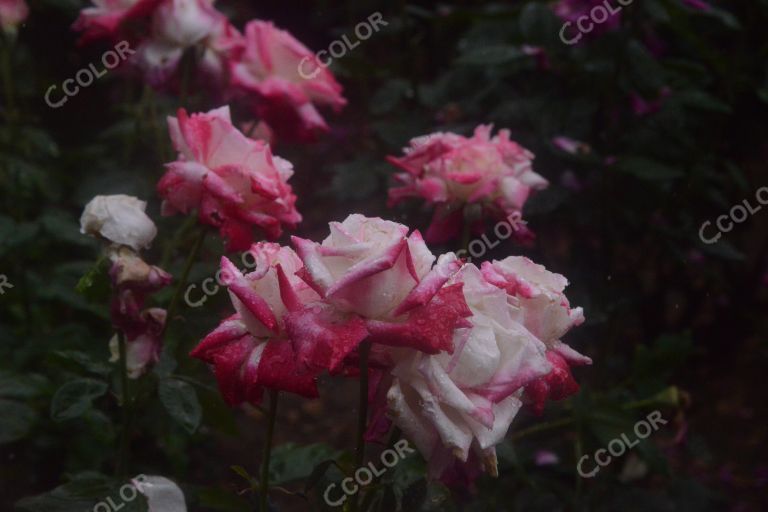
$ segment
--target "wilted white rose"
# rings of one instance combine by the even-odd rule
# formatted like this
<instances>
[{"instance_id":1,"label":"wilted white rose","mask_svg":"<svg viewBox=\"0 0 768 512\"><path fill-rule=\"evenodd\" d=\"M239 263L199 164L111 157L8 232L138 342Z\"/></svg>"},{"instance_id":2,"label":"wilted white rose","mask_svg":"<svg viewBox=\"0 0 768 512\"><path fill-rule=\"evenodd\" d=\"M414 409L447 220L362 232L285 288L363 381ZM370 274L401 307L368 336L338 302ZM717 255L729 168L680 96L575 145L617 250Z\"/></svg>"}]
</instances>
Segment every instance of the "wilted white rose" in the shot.
<instances>
[{"instance_id":1,"label":"wilted white rose","mask_svg":"<svg viewBox=\"0 0 768 512\"><path fill-rule=\"evenodd\" d=\"M135 197L121 194L102 196L95 196L86 206L80 220L81 228L81 233L93 236L101 236L115 243L128 246L137 251L150 245L157 233L157 229L154 223L145 213L146 203Z\"/></svg>"}]
</instances>

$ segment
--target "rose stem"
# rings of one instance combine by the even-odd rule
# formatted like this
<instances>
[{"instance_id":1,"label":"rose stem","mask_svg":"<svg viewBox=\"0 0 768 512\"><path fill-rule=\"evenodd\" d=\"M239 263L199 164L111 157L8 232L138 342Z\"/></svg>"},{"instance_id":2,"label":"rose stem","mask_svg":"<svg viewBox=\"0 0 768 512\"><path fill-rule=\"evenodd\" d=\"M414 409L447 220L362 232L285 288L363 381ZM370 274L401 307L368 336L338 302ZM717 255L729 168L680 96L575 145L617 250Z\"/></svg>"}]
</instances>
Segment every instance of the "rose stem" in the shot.
<instances>
[{"instance_id":1,"label":"rose stem","mask_svg":"<svg viewBox=\"0 0 768 512\"><path fill-rule=\"evenodd\" d=\"M166 319L161 336L164 336L172 320L178 305L183 290L186 285L189 273L193 264L197 257L206 235L206 228L200 227L198 236L188 257L173 296L167 310ZM173 348L173 346L169 344L169 348Z\"/></svg>"},{"instance_id":2,"label":"rose stem","mask_svg":"<svg viewBox=\"0 0 768 512\"><path fill-rule=\"evenodd\" d=\"M127 350L125 336L122 332L118 332L119 362L120 367L122 424L119 449L119 453L116 470L117 475L119 478L123 477L127 474L128 466L129 442L130 432L130 410L129 385L127 362Z\"/></svg>"},{"instance_id":3,"label":"rose stem","mask_svg":"<svg viewBox=\"0 0 768 512\"><path fill-rule=\"evenodd\" d=\"M359 349L360 386L359 391L359 404L357 434L356 459L356 468L362 467L365 459L365 442L364 437L367 425L368 393L368 359L370 348L370 342L366 340L360 344ZM356 496L350 499L351 506L349 510L356 511L358 507L358 500Z\"/></svg>"},{"instance_id":4,"label":"rose stem","mask_svg":"<svg viewBox=\"0 0 768 512\"><path fill-rule=\"evenodd\" d=\"M269 494L269 474L272 440L274 431L278 401L278 391L274 389L269 389L269 406L267 430L263 451L261 474L259 486L260 494L260 512L268 512Z\"/></svg>"}]
</instances>

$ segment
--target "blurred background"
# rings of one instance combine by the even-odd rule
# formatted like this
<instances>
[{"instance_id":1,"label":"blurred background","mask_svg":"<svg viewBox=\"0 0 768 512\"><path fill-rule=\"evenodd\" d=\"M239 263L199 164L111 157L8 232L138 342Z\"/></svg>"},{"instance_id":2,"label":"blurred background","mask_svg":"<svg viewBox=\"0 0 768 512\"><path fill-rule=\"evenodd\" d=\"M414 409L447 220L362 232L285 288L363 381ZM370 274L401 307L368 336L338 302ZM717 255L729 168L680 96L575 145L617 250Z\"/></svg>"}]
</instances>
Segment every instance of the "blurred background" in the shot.
<instances>
[{"instance_id":1,"label":"blurred background","mask_svg":"<svg viewBox=\"0 0 768 512\"><path fill-rule=\"evenodd\" d=\"M757 191L765 185L768 154L768 1L640 0L623 7L618 19L602 24L576 44L564 44L559 34L566 19L555 2L218 1L216 5L238 28L253 17L273 21L314 50L323 49L377 11L388 25L332 63L349 103L341 113L325 115L331 130L312 145L277 144L273 151L294 163L293 184L304 219L295 234L314 239L324 236L328 223L355 211L425 229L432 214L416 200L389 210L385 197L394 169L384 157L399 154L410 138L440 130L468 134L481 122L511 130L512 138L535 153L534 169L551 183L527 202L523 215L538 237L527 246L505 240L482 259L522 254L569 278L569 302L584 308L587 323L569 333L565 340L595 362L574 372L582 391L566 401L550 404L541 417L520 413L499 451L500 477L481 477L475 489L460 491L424 481L424 462L415 456L394 468L371 493L374 510L433 511L759 511L768 509L765 387L768 284L768 208L758 209ZM85 4L75 0L29 0L30 12L13 45L2 43L16 102L11 119L5 94L0 142L0 272L12 286L0 294L0 510L83 511L121 484L111 479L120 413L112 393L78 394L75 410L62 415L53 396L73 378L112 383L108 282L102 277L77 290L83 276L92 275L100 249L97 241L79 234L79 214L95 194L126 193L145 199L161 233L146 258L178 276L193 239L181 237L176 258L163 253L185 219L160 217L155 186L171 149L163 119L181 106L179 95L153 93L127 73L111 72L55 110L42 100L46 90L101 57L108 45L79 46L71 25ZM265 422L259 409L230 410L219 397L213 377L201 362L165 353L157 368L136 382L141 408L131 436L132 472L165 475L183 487L190 510L256 510L247 475L257 473ZM331 457L350 457L356 422L356 382L323 381L319 400L285 398L279 412L273 480L286 489L274 495L276 511L325 510L319 493L339 474L313 478L313 467ZM669 423L589 479L577 474L578 459L599 449L657 409ZM221 290L198 309L183 303L171 335L181 347L191 348L230 311L226 294ZM716 236L715 220L746 199L756 211L711 244L700 239L701 224L709 220L706 237ZM214 274L224 245L210 236L188 280L195 284ZM161 382L169 377L188 384L187 401L175 412L157 394ZM203 90L192 87L183 105L191 112L220 106ZM166 304L172 289L156 294L158 304ZM236 121L249 121L247 112L232 111ZM141 499L123 510L141 510ZM456 250L448 244L432 251Z\"/></svg>"}]
</instances>

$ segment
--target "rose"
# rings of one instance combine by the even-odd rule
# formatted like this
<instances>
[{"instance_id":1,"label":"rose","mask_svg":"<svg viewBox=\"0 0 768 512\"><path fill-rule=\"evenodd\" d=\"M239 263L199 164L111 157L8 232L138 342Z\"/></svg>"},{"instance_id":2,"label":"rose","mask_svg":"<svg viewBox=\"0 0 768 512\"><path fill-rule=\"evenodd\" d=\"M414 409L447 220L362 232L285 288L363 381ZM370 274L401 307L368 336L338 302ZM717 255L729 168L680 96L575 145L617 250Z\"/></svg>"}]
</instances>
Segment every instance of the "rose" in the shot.
<instances>
[{"instance_id":1,"label":"rose","mask_svg":"<svg viewBox=\"0 0 768 512\"><path fill-rule=\"evenodd\" d=\"M28 6L24 0L0 0L0 27L7 32L14 32L17 26L25 21L29 13Z\"/></svg>"},{"instance_id":2,"label":"rose","mask_svg":"<svg viewBox=\"0 0 768 512\"><path fill-rule=\"evenodd\" d=\"M87 43L97 39L105 38L117 40L120 36L123 25L132 20L143 18L149 16L163 0L93 0L93 6L82 9L78 18L73 25L73 29L83 32L80 42Z\"/></svg>"},{"instance_id":3,"label":"rose","mask_svg":"<svg viewBox=\"0 0 768 512\"><path fill-rule=\"evenodd\" d=\"M177 69L185 49L206 42L211 35L219 36L228 20L214 8L209 0L166 0L157 8L152 18L150 38L140 45L138 49L137 63L143 69L150 84L158 86L163 85Z\"/></svg>"},{"instance_id":4,"label":"rose","mask_svg":"<svg viewBox=\"0 0 768 512\"><path fill-rule=\"evenodd\" d=\"M341 93L342 88L330 71L321 67L315 55L288 32L277 28L270 22L254 20L246 24L244 44L232 65L233 84L246 93L254 93L256 97L254 108L258 116L271 126L280 138L303 141L313 139L317 132L327 131L328 127L317 109L316 105L327 105L337 110L347 104ZM307 79L298 72L300 64L310 62L316 71Z\"/></svg>"},{"instance_id":5,"label":"rose","mask_svg":"<svg viewBox=\"0 0 768 512\"><path fill-rule=\"evenodd\" d=\"M447 477L451 468L469 476L482 466L491 475L496 475L496 458L494 446L501 441L521 405L522 387L549 372L550 366L545 357L546 346L515 319L516 311L504 291L487 282L478 268L472 264L466 264L451 279L450 283L462 283L464 297L472 312L469 327L457 330L454 336L456 348L453 354L428 355L411 352L400 359L392 371L394 381L387 395L389 412L394 422L416 445L428 461L431 477Z\"/></svg>"},{"instance_id":6,"label":"rose","mask_svg":"<svg viewBox=\"0 0 768 512\"><path fill-rule=\"evenodd\" d=\"M435 259L417 232L408 237L408 228L404 225L378 218L369 218L359 214L351 214L342 222L330 222L330 235L319 244L294 236L292 240L306 267L308 280L328 301L341 310L355 313L368 318L383 319L391 317L396 309L411 291L429 272Z\"/></svg>"},{"instance_id":7,"label":"rose","mask_svg":"<svg viewBox=\"0 0 768 512\"><path fill-rule=\"evenodd\" d=\"M158 362L162 343L162 334L166 319L166 310L159 308L152 308L142 311L133 321L130 330L125 331L126 353L126 364L128 376L133 379L140 377L145 372L147 367ZM120 356L118 345L118 338L116 334L109 343L111 355L110 361L115 362L119 360Z\"/></svg>"},{"instance_id":8,"label":"rose","mask_svg":"<svg viewBox=\"0 0 768 512\"><path fill-rule=\"evenodd\" d=\"M293 347L284 326L284 316L290 311L302 308L305 304L318 300L318 295L305 283L294 274L302 268L302 262L291 249L271 243L263 242L252 246L250 250L256 260L256 269L245 276L224 256L221 263L222 279L227 286L236 314L226 319L200 342L191 355L212 365L225 401L234 406L246 401L256 403L260 402L264 387L292 392L307 397L318 396L314 376L299 371Z\"/></svg>"},{"instance_id":9,"label":"rose","mask_svg":"<svg viewBox=\"0 0 768 512\"><path fill-rule=\"evenodd\" d=\"M532 190L547 187L547 181L532 171L531 162L534 155L509 139L509 131L503 129L494 138L490 136L492 127L482 125L477 127L473 136L468 138L452 133L437 133L412 139L404 157L388 157L389 161L406 172L397 173L395 179L402 185L389 191L390 206L407 197L421 197L431 204L438 205L427 233L427 240L437 243L446 241L456 236L465 220L463 210L466 205L477 204L482 212L501 218L520 212Z\"/></svg>"},{"instance_id":10,"label":"rose","mask_svg":"<svg viewBox=\"0 0 768 512\"><path fill-rule=\"evenodd\" d=\"M572 327L580 325L584 320L582 307L571 308L564 291L569 282L564 276L552 272L524 257L512 256L503 260L483 263L482 270L484 276L487 280L508 293L509 300L515 309L515 318L547 346L547 358L553 368L549 374L533 383L527 389L528 398L532 399L534 410L539 413L542 411L546 399L559 400L577 392L579 387L571 375L570 366L591 364L591 359L579 353L560 340Z\"/></svg>"},{"instance_id":11,"label":"rose","mask_svg":"<svg viewBox=\"0 0 768 512\"><path fill-rule=\"evenodd\" d=\"M123 246L109 248L108 254L112 265L109 272L113 285L118 288L129 288L133 290L144 292L154 292L169 284L172 278L167 272L156 266L149 265L130 249Z\"/></svg>"},{"instance_id":12,"label":"rose","mask_svg":"<svg viewBox=\"0 0 768 512\"><path fill-rule=\"evenodd\" d=\"M141 476L131 480L132 485L147 498L148 512L187 512L186 504L183 492L173 481L161 476L147 475L148 476L141 475ZM114 510L119 510L120 507Z\"/></svg>"},{"instance_id":13,"label":"rose","mask_svg":"<svg viewBox=\"0 0 768 512\"><path fill-rule=\"evenodd\" d=\"M162 334L166 319L166 310L158 308L143 309L147 296L168 285L172 279L170 275L158 267L147 264L130 248L123 246L111 246L107 252L112 263L109 273L114 292L110 307L111 320L114 327L124 333L126 344L126 361L129 377L138 378L148 366L158 361L162 339ZM119 360L118 340L117 335L110 340L110 347L113 362Z\"/></svg>"},{"instance_id":14,"label":"rose","mask_svg":"<svg viewBox=\"0 0 768 512\"><path fill-rule=\"evenodd\" d=\"M209 35L218 23L224 19L223 15L214 9L211 0L167 0L156 9L152 19L152 37L175 45L184 48L195 45Z\"/></svg>"},{"instance_id":15,"label":"rose","mask_svg":"<svg viewBox=\"0 0 768 512\"><path fill-rule=\"evenodd\" d=\"M287 182L293 173L292 166L288 161L273 156L268 145L248 138L232 125L228 106L205 113L188 115L184 109L179 110L178 118L168 117L169 129L174 146L179 153L177 160L166 165L168 170L157 185L159 195L164 199L162 212L166 216L177 212L188 213L197 207L200 221L218 228L222 236L227 239L227 251L245 250L253 239L251 225L259 226L269 238L278 238L282 232L282 224L293 228L302 218L295 208L296 197Z\"/></svg>"},{"instance_id":16,"label":"rose","mask_svg":"<svg viewBox=\"0 0 768 512\"><path fill-rule=\"evenodd\" d=\"M137 251L143 248L149 247L157 232L156 226L145 213L146 203L132 196L118 194L106 196L96 196L86 205L80 220L81 233L93 236L100 236L117 244L125 245Z\"/></svg>"},{"instance_id":17,"label":"rose","mask_svg":"<svg viewBox=\"0 0 768 512\"><path fill-rule=\"evenodd\" d=\"M226 97L230 95L230 73L233 59L239 48L243 46L243 36L226 18L222 17L205 40L201 48L201 53L197 64L203 82L220 92L220 95ZM246 129L242 131L249 133Z\"/></svg>"},{"instance_id":18,"label":"rose","mask_svg":"<svg viewBox=\"0 0 768 512\"><path fill-rule=\"evenodd\" d=\"M300 358L309 364L316 360L316 352L331 353L340 334L334 330L343 330L344 344L353 347L367 336L371 342L392 346L405 346L431 353L453 349L453 332L469 312L461 294L460 284L449 287L443 286L460 265L453 254L441 257L433 268L434 257L417 231L408 236L408 227L390 221L353 214L341 223L330 223L330 235L320 244L296 237L292 240L305 266L300 275L324 298L324 304L290 314L286 327L293 332Z\"/></svg>"}]
</instances>

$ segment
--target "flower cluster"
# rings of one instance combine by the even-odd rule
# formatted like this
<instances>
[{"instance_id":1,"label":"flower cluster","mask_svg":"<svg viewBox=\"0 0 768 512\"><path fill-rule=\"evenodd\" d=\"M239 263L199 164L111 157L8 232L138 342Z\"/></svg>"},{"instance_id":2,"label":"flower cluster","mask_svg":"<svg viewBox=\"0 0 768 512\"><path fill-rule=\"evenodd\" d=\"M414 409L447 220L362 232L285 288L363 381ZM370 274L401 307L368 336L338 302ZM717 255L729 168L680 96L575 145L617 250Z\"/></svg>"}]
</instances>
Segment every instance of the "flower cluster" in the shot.
<instances>
[{"instance_id":1,"label":"flower cluster","mask_svg":"<svg viewBox=\"0 0 768 512\"><path fill-rule=\"evenodd\" d=\"M188 115L184 109L179 110L178 117L169 117L168 124L174 147L178 153L177 161L167 164L167 171L158 183L157 190L163 200L162 213L167 216L178 212L186 214L197 208L200 222L216 227L227 241L227 251L246 250L253 240L251 226L258 226L270 239L281 236L283 224L293 228L302 219L295 207L296 198L287 182L294 172L290 162L272 155L270 146L261 141L256 141L247 137L232 124L228 106L207 112Z\"/></svg>"},{"instance_id":2,"label":"flower cluster","mask_svg":"<svg viewBox=\"0 0 768 512\"><path fill-rule=\"evenodd\" d=\"M470 313L461 295L461 285L444 286L450 275L459 268L455 257L444 257L433 267L434 258L417 232L408 235L408 227L380 219L352 215L341 223L331 223L331 235L320 244L294 237L295 250L270 243L255 244L249 249L257 264L253 272L243 276L227 258L222 259L222 280L228 287L236 314L226 319L199 344L192 355L213 365L225 396L231 404L259 400L262 385L308 396L316 396L314 379L323 369L336 373L354 370L359 344L366 339L376 344L373 359L386 366L391 360L383 347L404 347L429 353L451 350L453 333Z\"/></svg>"},{"instance_id":3,"label":"flower cluster","mask_svg":"<svg viewBox=\"0 0 768 512\"><path fill-rule=\"evenodd\" d=\"M158 267L147 264L139 255L138 251L149 246L156 234L156 227L145 213L146 203L134 197L123 195L97 196L87 204L81 217L81 232L105 239L111 243L105 251L111 263L109 274L114 291L111 307L112 324L126 339L126 365L130 378L138 378L148 366L159 361L161 338L166 319L166 310L159 308L144 308L148 296L171 283L171 276ZM116 334L109 343L114 360L118 359L118 339Z\"/></svg>"},{"instance_id":4,"label":"flower cluster","mask_svg":"<svg viewBox=\"0 0 768 512\"><path fill-rule=\"evenodd\" d=\"M468 138L457 134L440 132L412 139L403 157L389 157L389 161L404 171L394 176L400 186L389 190L390 205L395 204L407 197L420 197L436 207L431 224L426 233L427 240L434 243L440 243L457 237L464 222L471 222L466 218L465 205L477 204L487 216L503 218L520 213L532 190L545 188L548 184L546 180L532 170L533 154L510 139L509 130L500 130L496 136L491 137L492 126L482 125L476 128L473 136ZM521 227L517 235L520 239L531 235Z\"/></svg>"},{"instance_id":5,"label":"flower cluster","mask_svg":"<svg viewBox=\"0 0 768 512\"><path fill-rule=\"evenodd\" d=\"M157 185L164 215L196 213L201 223L217 228L229 251L247 250L255 260L255 270L244 274L226 257L221 257L220 274L234 309L190 353L211 366L225 401L232 406L261 402L265 390L290 392L310 399L319 395L317 380L323 372L371 380L367 439L381 440L394 424L411 439L427 460L431 477L464 484L483 472L497 475L496 448L519 411L526 406L539 415L549 400L561 400L579 390L570 368L592 362L561 341L565 334L584 320L581 308L572 308L564 293L568 280L520 256L476 265L460 260L454 253L432 254L421 234L400 223L356 214L329 224L329 235L320 242L293 236L289 247L268 241L254 243L253 227L273 241L302 221L289 180L293 173L292 163L273 155L269 143L246 136L233 123L228 106L190 115L183 107L167 123L176 155ZM268 22L252 20L241 35L213 6L213 0L94 0L95 6L83 10L76 24L85 41L105 37L137 41L137 64L151 84L169 86L179 79L180 64L192 51L199 70L226 98L242 101L258 119L248 125L269 138L307 140L328 128L316 106L343 107L341 87L303 44ZM485 217L519 217L531 191L547 187L547 181L532 170L533 154L510 139L507 129L492 135L492 126L480 125L470 138L443 132L413 139L402 157L388 159L403 171L395 175L400 185L389 192L391 204L417 195L436 207L426 240L439 243L455 237L461 228L477 228ZM99 196L89 203L81 219L82 232L109 240L110 276L115 292L111 307L113 326L126 337L128 374L135 379L158 359L166 318L166 310L144 307L149 295L167 285L172 277L159 268L145 263L137 253L151 244L157 229L144 212L147 204L129 196ZM314 63L318 72L309 77L300 75L301 63ZM517 238L530 238L531 233L517 222Z\"/></svg>"},{"instance_id":6,"label":"flower cluster","mask_svg":"<svg viewBox=\"0 0 768 512\"><path fill-rule=\"evenodd\" d=\"M243 35L213 4L213 0L93 0L94 5L83 9L74 25L75 29L82 32L81 42L86 43L99 39L126 40L137 46L136 57L130 61L149 84L156 88L179 90L190 85L186 81L197 80L221 98L242 100L278 139L308 141L329 128L316 107L321 105L337 109L347 104L341 93L342 88L327 69L310 77L299 76L299 64L304 61L317 62L313 53L289 33L274 26L271 22L252 20L246 24ZM184 66L195 66L191 71Z\"/></svg>"},{"instance_id":7,"label":"flower cluster","mask_svg":"<svg viewBox=\"0 0 768 512\"><path fill-rule=\"evenodd\" d=\"M223 320L191 354L211 364L228 403L259 402L264 387L292 392L309 397L317 396L315 379L322 370L355 375L361 342L371 343L370 372L378 383L375 402L369 433L373 438L387 431L392 421L412 440L427 459L433 477L469 479L482 469L496 475L495 445L502 440L519 409L526 403L539 413L547 399L562 399L578 390L569 366L591 362L559 340L570 328L584 321L581 308L571 309L563 292L567 281L524 258L516 257L483 265L463 264L452 252L435 258L417 232L395 222L353 214L340 223L330 223L330 235L319 243L293 236L295 250L270 243L254 244L250 250L257 263L255 271L244 275L226 258L222 259L222 278L228 288L236 314Z\"/></svg>"}]
</instances>

